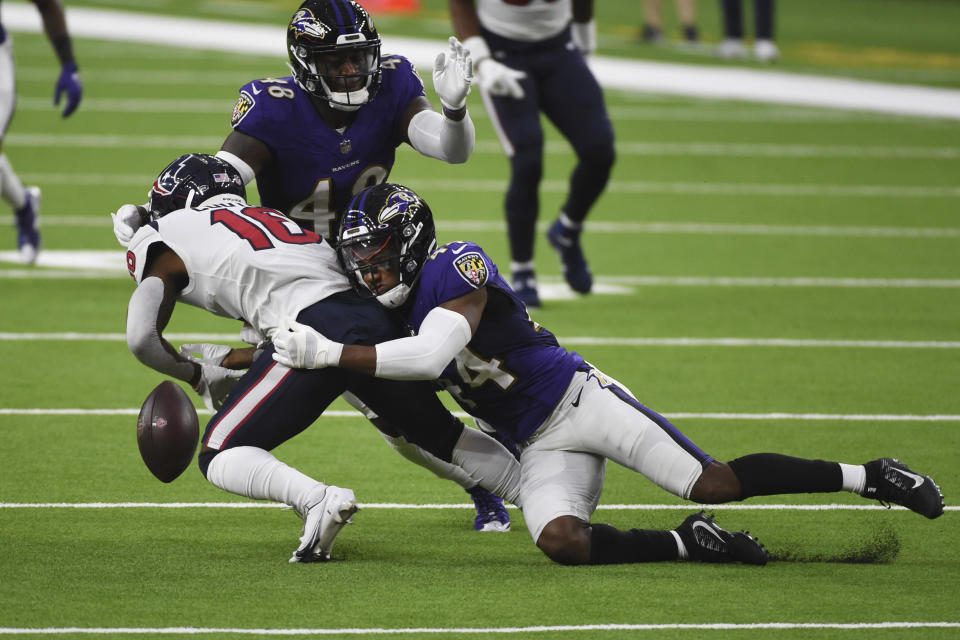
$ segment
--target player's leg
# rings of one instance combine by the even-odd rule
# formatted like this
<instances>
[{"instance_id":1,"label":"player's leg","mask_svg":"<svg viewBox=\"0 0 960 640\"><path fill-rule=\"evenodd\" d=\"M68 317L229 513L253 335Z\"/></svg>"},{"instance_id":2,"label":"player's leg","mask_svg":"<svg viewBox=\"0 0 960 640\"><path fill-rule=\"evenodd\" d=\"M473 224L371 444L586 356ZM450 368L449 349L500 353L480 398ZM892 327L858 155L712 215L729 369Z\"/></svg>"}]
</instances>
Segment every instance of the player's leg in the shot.
<instances>
[{"instance_id":1,"label":"player's leg","mask_svg":"<svg viewBox=\"0 0 960 640\"><path fill-rule=\"evenodd\" d=\"M38 227L40 200L40 190L35 187L25 187L15 172L4 152L2 143L13 116L16 98L14 94L16 90L12 44L12 38L8 32L7 38L0 46L0 197L14 210L17 229L18 247L22 261L29 264L35 262L41 241Z\"/></svg>"},{"instance_id":2,"label":"player's leg","mask_svg":"<svg viewBox=\"0 0 960 640\"><path fill-rule=\"evenodd\" d=\"M471 497L475 505L474 529L478 531L507 532L510 528L510 519L501 498L479 485L477 481L460 467L440 459L417 445L409 442L402 436L401 431L379 416L353 394L348 392L342 396L345 400L364 415L377 429L389 446L407 460L426 469L441 479L450 480L462 487Z\"/></svg>"},{"instance_id":3,"label":"player's leg","mask_svg":"<svg viewBox=\"0 0 960 640\"><path fill-rule=\"evenodd\" d=\"M509 55L500 61L508 66L527 72L528 76L520 81L526 95L519 99L506 96L494 96L484 93L483 99L492 123L510 163L510 179L505 198L505 207L511 256L512 287L528 307L540 307L540 301L536 282L534 256L535 228L539 213L539 186L543 171L543 132L540 124L538 87L532 69L527 66L525 56Z\"/></svg>"},{"instance_id":4,"label":"player's leg","mask_svg":"<svg viewBox=\"0 0 960 640\"><path fill-rule=\"evenodd\" d=\"M774 0L754 0L756 38L754 46L754 55L760 62L771 62L779 59L779 50L774 41Z\"/></svg>"},{"instance_id":5,"label":"player's leg","mask_svg":"<svg viewBox=\"0 0 960 640\"><path fill-rule=\"evenodd\" d=\"M550 228L547 237L561 259L565 280L574 291L587 294L592 289L592 277L581 246L581 236L585 219L607 185L615 159L613 128L606 109L601 88L579 51L565 48L558 48L548 69L543 72L541 84L541 103L543 111L571 145L577 157L577 163L569 179L569 191L561 212Z\"/></svg>"},{"instance_id":6,"label":"player's leg","mask_svg":"<svg viewBox=\"0 0 960 640\"><path fill-rule=\"evenodd\" d=\"M582 435L582 448L606 457L643 474L663 488L679 496L701 503L720 503L762 495L850 491L868 497L905 506L930 518L938 517L943 511L942 494L932 478L918 474L894 459L880 459L860 466L829 461L805 459L774 453L751 454L723 463L707 455L664 417L642 405L622 384L594 369L586 373L577 372L572 387L579 399L576 407L562 403L558 408Z\"/></svg>"},{"instance_id":7,"label":"player's leg","mask_svg":"<svg viewBox=\"0 0 960 640\"><path fill-rule=\"evenodd\" d=\"M273 361L270 346L252 365L208 424L202 441L203 447L199 457L200 468L209 482L226 491L254 499L271 500L289 505L305 521L299 546L293 553L291 562L323 561L329 559L335 537L358 509L352 490L323 483L277 459L270 451L310 426L343 388L336 370L291 370Z\"/></svg>"},{"instance_id":8,"label":"player's leg","mask_svg":"<svg viewBox=\"0 0 960 640\"><path fill-rule=\"evenodd\" d=\"M717 50L717 55L722 58L730 59L747 57L747 49L743 42L744 30L743 32L742 0L721 0L721 9L723 14L724 38Z\"/></svg>"},{"instance_id":9,"label":"player's leg","mask_svg":"<svg viewBox=\"0 0 960 640\"><path fill-rule=\"evenodd\" d=\"M538 547L555 562L571 565L588 564L613 564L687 560L710 562L741 562L763 565L767 557L761 545L745 534L728 532L700 513L690 516L675 530L634 529L623 530L601 523L589 523L598 502L603 485L605 460L601 456L575 451L579 437L568 429L561 419L547 425L521 455L521 492L525 522Z\"/></svg>"},{"instance_id":10,"label":"player's leg","mask_svg":"<svg viewBox=\"0 0 960 640\"><path fill-rule=\"evenodd\" d=\"M663 41L662 4L662 0L643 0L643 22L641 30L641 41L648 43L657 43Z\"/></svg>"}]
</instances>

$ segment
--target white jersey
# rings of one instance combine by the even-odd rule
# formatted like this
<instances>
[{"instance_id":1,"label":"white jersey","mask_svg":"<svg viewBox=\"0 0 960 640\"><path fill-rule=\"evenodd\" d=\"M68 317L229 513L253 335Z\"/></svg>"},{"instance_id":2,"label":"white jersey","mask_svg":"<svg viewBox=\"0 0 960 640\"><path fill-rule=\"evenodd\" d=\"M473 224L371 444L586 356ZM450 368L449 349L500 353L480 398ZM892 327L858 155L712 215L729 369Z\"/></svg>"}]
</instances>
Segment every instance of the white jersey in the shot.
<instances>
[{"instance_id":1,"label":"white jersey","mask_svg":"<svg viewBox=\"0 0 960 640\"><path fill-rule=\"evenodd\" d=\"M263 335L271 338L285 318L295 318L301 310L335 293L350 290L350 284L339 265L334 249L314 233L301 230L293 221L275 210L250 206L237 196L223 195L204 202L199 208L175 211L140 228L128 245L127 266L137 283L141 283L150 245L163 242L184 261L190 282L179 295L180 300L221 316L244 320Z\"/></svg>"},{"instance_id":2,"label":"white jersey","mask_svg":"<svg viewBox=\"0 0 960 640\"><path fill-rule=\"evenodd\" d=\"M544 40L557 35L565 28L572 19L572 0L529 0L524 4L516 4L501 0L476 0L476 10L482 27L502 37L523 42L534 42Z\"/></svg>"}]
</instances>

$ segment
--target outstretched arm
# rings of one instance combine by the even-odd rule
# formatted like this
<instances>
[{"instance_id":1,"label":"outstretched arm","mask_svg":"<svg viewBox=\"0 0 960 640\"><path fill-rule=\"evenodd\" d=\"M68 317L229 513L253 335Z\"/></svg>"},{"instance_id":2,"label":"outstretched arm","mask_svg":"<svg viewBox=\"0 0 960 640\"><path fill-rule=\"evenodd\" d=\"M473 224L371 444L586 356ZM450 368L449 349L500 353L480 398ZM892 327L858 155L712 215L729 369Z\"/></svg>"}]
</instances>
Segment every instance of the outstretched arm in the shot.
<instances>
[{"instance_id":1,"label":"outstretched arm","mask_svg":"<svg viewBox=\"0 0 960 640\"><path fill-rule=\"evenodd\" d=\"M430 311L425 318L417 335L381 343L375 346L344 345L330 341L311 328L298 324L292 332L278 334L274 337L275 359L285 365L297 368L320 368L335 366L385 378L430 380L438 378L443 370L469 342L480 321L488 296L486 288L480 288L465 295L446 302Z\"/></svg>"}]
</instances>

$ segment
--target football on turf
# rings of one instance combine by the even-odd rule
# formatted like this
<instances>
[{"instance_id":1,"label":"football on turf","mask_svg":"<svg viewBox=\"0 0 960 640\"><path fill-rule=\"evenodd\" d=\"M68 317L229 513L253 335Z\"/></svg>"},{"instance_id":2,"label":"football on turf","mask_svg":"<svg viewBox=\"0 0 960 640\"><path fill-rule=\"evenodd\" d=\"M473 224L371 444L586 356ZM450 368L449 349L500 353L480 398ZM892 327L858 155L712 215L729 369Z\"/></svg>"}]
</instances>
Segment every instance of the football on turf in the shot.
<instances>
[{"instance_id":1,"label":"football on turf","mask_svg":"<svg viewBox=\"0 0 960 640\"><path fill-rule=\"evenodd\" d=\"M190 399L180 386L168 380L157 386L148 396L142 406L137 423L137 436L140 454L148 469L160 480L167 483L177 478L191 463L198 444L199 429L197 413Z\"/></svg>"}]
</instances>

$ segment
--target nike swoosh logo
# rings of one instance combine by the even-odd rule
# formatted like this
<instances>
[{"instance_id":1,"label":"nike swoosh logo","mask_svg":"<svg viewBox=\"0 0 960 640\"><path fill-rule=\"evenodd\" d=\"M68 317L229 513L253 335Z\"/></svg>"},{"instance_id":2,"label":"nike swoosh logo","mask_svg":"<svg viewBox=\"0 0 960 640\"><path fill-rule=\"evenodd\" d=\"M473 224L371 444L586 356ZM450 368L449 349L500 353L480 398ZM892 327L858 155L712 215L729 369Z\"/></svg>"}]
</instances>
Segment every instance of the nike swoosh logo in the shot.
<instances>
[{"instance_id":1,"label":"nike swoosh logo","mask_svg":"<svg viewBox=\"0 0 960 640\"><path fill-rule=\"evenodd\" d=\"M891 467L892 470L897 472L913 480L915 485L910 489L915 489L921 486L924 481L924 477L914 473L897 468Z\"/></svg>"},{"instance_id":2,"label":"nike swoosh logo","mask_svg":"<svg viewBox=\"0 0 960 640\"><path fill-rule=\"evenodd\" d=\"M580 400L582 393L582 388L581 388L576 399L576 400L571 403L571 406L575 407L579 407Z\"/></svg>"},{"instance_id":3,"label":"nike swoosh logo","mask_svg":"<svg viewBox=\"0 0 960 640\"><path fill-rule=\"evenodd\" d=\"M710 536L714 538L722 544L724 544L724 541L717 531L707 524L701 521L697 521L693 523L692 528L695 530L699 528L704 530L708 532Z\"/></svg>"},{"instance_id":4,"label":"nike swoosh logo","mask_svg":"<svg viewBox=\"0 0 960 640\"><path fill-rule=\"evenodd\" d=\"M253 95L259 95L261 92L261 90L257 89L255 85L252 85L251 87Z\"/></svg>"}]
</instances>

